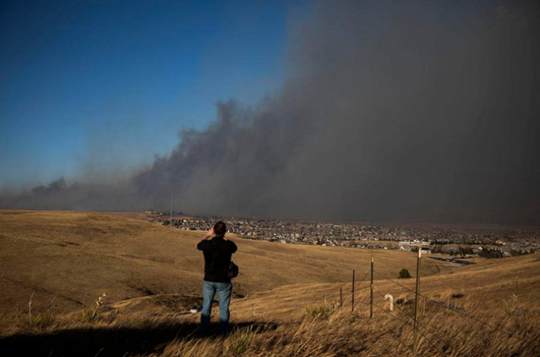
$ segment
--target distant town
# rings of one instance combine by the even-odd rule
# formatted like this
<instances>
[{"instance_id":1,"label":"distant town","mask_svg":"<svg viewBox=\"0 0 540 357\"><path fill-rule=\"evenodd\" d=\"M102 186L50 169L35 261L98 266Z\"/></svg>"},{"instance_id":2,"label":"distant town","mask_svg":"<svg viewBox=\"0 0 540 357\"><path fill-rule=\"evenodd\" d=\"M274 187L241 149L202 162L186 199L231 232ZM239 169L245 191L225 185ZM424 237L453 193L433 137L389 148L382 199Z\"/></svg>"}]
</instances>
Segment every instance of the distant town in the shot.
<instances>
[{"instance_id":1,"label":"distant town","mask_svg":"<svg viewBox=\"0 0 540 357\"><path fill-rule=\"evenodd\" d=\"M227 223L228 231L245 239L292 244L298 244L369 249L418 250L420 246L424 254L436 253L467 256L475 255L500 258L508 256L537 253L540 249L540 230L531 229L487 228L467 227L462 228L423 224L419 225L376 224L360 223L339 223L293 220L225 217L208 217L204 216L188 217L180 212L173 213L172 226L179 229L187 230L206 231L217 221L221 220ZM160 222L164 225L171 225L170 213L154 211L145 211L151 220Z\"/></svg>"}]
</instances>

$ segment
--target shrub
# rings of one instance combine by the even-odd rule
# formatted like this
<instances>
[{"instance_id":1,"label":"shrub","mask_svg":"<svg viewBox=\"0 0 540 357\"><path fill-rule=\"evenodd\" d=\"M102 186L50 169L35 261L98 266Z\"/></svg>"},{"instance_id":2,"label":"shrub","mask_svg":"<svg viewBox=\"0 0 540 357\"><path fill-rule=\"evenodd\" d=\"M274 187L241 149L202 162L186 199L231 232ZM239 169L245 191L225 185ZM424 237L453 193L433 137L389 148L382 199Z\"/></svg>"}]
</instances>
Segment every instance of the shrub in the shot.
<instances>
[{"instance_id":1,"label":"shrub","mask_svg":"<svg viewBox=\"0 0 540 357\"><path fill-rule=\"evenodd\" d=\"M501 299L504 304L504 308L506 316L512 316L518 314L519 309L518 306L518 298L516 294L513 294L511 298L507 300Z\"/></svg>"},{"instance_id":2,"label":"shrub","mask_svg":"<svg viewBox=\"0 0 540 357\"><path fill-rule=\"evenodd\" d=\"M237 329L228 337L227 343L226 350L230 353L235 356L239 356L246 352L251 345L255 334L252 327L242 329Z\"/></svg>"},{"instance_id":3,"label":"shrub","mask_svg":"<svg viewBox=\"0 0 540 357\"><path fill-rule=\"evenodd\" d=\"M11 315L6 318L10 323L19 327L33 329L44 330L48 327L52 325L56 320L55 315L47 310L45 311L40 311L32 313L30 318L30 314L18 312Z\"/></svg>"},{"instance_id":4,"label":"shrub","mask_svg":"<svg viewBox=\"0 0 540 357\"><path fill-rule=\"evenodd\" d=\"M305 311L307 316L314 318L328 319L333 313L334 309L329 305L326 302L322 304L315 304L306 306L306 310Z\"/></svg>"},{"instance_id":5,"label":"shrub","mask_svg":"<svg viewBox=\"0 0 540 357\"><path fill-rule=\"evenodd\" d=\"M408 270L404 268L398 273L398 279L407 279L411 278L411 276Z\"/></svg>"},{"instance_id":6,"label":"shrub","mask_svg":"<svg viewBox=\"0 0 540 357\"><path fill-rule=\"evenodd\" d=\"M92 322L97 318L97 314L94 310L94 309L87 307L85 307L81 312L81 320L84 322L88 322L88 323Z\"/></svg>"},{"instance_id":7,"label":"shrub","mask_svg":"<svg viewBox=\"0 0 540 357\"><path fill-rule=\"evenodd\" d=\"M34 315L32 322L32 326L33 326L39 329L44 329L53 324L55 320L53 314L49 311L42 311L44 312L39 312Z\"/></svg>"},{"instance_id":8,"label":"shrub","mask_svg":"<svg viewBox=\"0 0 540 357\"><path fill-rule=\"evenodd\" d=\"M25 314L20 314L19 318L23 324L25 326L33 328L44 329L53 324L55 320L54 316L50 310L54 301L54 297L51 303L51 305L47 311L41 311L33 312L33 300L34 292L31 293L30 299L28 303L28 312L26 317ZM18 304L17 309L18 311ZM19 314L19 312L16 313Z\"/></svg>"}]
</instances>

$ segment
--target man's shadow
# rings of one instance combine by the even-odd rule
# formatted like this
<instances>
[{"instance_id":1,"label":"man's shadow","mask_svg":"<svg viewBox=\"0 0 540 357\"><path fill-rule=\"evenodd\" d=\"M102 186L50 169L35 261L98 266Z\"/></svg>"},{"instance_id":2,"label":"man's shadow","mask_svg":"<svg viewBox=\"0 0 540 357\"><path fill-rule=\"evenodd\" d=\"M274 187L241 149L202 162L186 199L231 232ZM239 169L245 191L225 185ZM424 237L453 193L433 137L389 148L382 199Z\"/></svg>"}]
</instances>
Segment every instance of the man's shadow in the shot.
<instances>
[{"instance_id":1,"label":"man's shadow","mask_svg":"<svg viewBox=\"0 0 540 357\"><path fill-rule=\"evenodd\" d=\"M0 337L0 354L4 356L43 356L47 357L64 356L98 357L111 356L119 356L139 354L148 354L162 351L168 343L175 339L184 340L199 338L201 324L193 322L179 322L175 323L145 325L140 328L115 327L70 329L40 334L21 334L5 337ZM255 333L276 329L278 324L272 323L248 322L230 323L230 331L240 328L252 327ZM219 323L210 325L210 339L219 337Z\"/></svg>"}]
</instances>

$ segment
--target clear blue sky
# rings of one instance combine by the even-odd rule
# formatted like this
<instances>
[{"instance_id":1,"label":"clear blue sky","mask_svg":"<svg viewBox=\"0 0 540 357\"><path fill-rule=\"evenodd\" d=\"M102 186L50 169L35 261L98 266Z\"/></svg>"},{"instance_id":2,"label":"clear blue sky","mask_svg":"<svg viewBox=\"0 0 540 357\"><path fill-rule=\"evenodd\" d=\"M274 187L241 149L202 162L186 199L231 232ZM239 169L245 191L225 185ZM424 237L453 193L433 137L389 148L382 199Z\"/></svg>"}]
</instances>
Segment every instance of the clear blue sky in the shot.
<instances>
[{"instance_id":1,"label":"clear blue sky","mask_svg":"<svg viewBox=\"0 0 540 357\"><path fill-rule=\"evenodd\" d=\"M254 104L262 97L279 89L283 79L283 67L288 22L291 11L302 13L303 5L279 1L192 1L38 1L2 0L0 4L0 186L41 183L46 183L63 175L69 180L96 167L131 167L142 162L151 162L155 154L168 154L178 141L177 132L182 128L201 128L214 119L216 101L233 98L244 104Z\"/></svg>"}]
</instances>

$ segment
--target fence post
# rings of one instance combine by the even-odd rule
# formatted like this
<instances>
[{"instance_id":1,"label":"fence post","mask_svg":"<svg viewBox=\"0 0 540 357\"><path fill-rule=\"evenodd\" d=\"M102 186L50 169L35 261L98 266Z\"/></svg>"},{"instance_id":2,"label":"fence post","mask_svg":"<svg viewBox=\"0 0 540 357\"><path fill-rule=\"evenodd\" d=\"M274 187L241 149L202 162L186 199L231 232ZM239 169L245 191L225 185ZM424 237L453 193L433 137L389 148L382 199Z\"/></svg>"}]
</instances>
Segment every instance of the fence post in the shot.
<instances>
[{"instance_id":1,"label":"fence post","mask_svg":"<svg viewBox=\"0 0 540 357\"><path fill-rule=\"evenodd\" d=\"M416 291L415 296L414 319L414 354L416 357L417 351L417 340L418 318L418 304L420 284L421 259L421 256L422 246L418 247L417 269L416 276Z\"/></svg>"},{"instance_id":2,"label":"fence post","mask_svg":"<svg viewBox=\"0 0 540 357\"><path fill-rule=\"evenodd\" d=\"M352 279L352 312L354 312L354 303L355 287L355 270L353 270Z\"/></svg>"},{"instance_id":3,"label":"fence post","mask_svg":"<svg viewBox=\"0 0 540 357\"><path fill-rule=\"evenodd\" d=\"M370 294L370 320L373 316L373 289L374 271L374 259L372 255L371 258L371 275Z\"/></svg>"},{"instance_id":4,"label":"fence post","mask_svg":"<svg viewBox=\"0 0 540 357\"><path fill-rule=\"evenodd\" d=\"M171 203L170 220L170 227L173 227L173 196L171 193Z\"/></svg>"},{"instance_id":5,"label":"fence post","mask_svg":"<svg viewBox=\"0 0 540 357\"><path fill-rule=\"evenodd\" d=\"M342 289L340 286L340 308L344 307L343 306L343 298Z\"/></svg>"}]
</instances>

